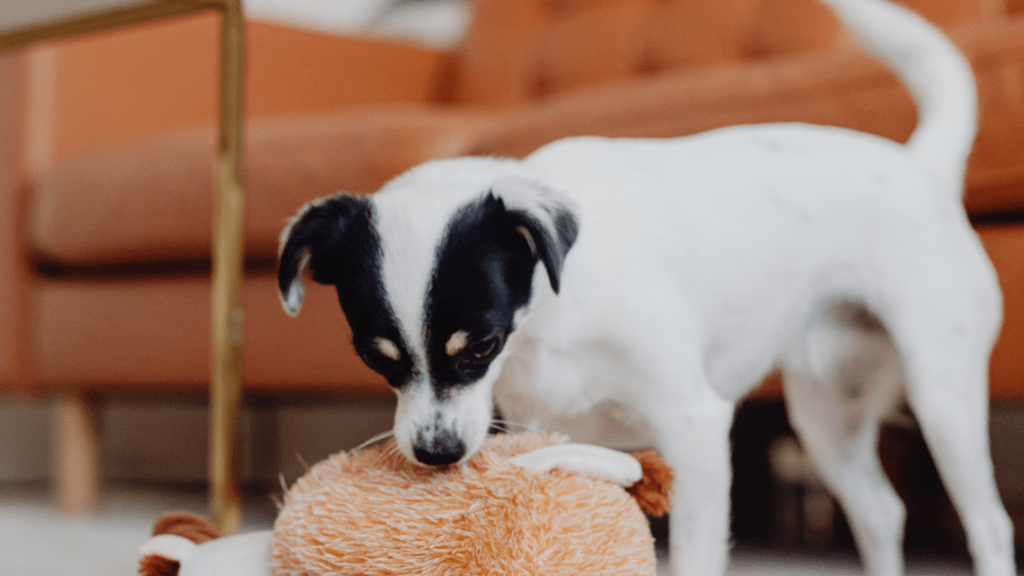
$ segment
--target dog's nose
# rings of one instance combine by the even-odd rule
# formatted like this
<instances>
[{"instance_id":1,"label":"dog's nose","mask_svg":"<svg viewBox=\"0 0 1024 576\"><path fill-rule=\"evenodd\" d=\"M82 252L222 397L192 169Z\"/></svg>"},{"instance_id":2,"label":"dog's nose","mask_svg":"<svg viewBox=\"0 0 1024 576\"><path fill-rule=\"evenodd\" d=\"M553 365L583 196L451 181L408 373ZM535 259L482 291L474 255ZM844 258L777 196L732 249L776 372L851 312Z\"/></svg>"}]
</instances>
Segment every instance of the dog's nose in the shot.
<instances>
[{"instance_id":1,"label":"dog's nose","mask_svg":"<svg viewBox=\"0 0 1024 576\"><path fill-rule=\"evenodd\" d=\"M427 466L438 466L452 464L458 462L465 454L465 446L460 439L448 435L442 435L430 441L414 446L414 455L417 461Z\"/></svg>"}]
</instances>

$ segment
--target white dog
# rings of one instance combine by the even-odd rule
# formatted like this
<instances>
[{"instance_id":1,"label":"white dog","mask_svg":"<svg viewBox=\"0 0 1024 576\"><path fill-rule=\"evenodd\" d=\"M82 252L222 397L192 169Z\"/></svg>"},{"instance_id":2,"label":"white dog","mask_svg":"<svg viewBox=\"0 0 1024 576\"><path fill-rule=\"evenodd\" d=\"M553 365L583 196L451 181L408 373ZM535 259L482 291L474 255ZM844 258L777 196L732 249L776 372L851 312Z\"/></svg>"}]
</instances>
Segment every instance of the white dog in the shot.
<instances>
[{"instance_id":1,"label":"white dog","mask_svg":"<svg viewBox=\"0 0 1024 576\"><path fill-rule=\"evenodd\" d=\"M901 574L903 507L881 470L876 452L879 422L903 397L912 406L966 529L979 575L1014 575L1012 528L994 485L987 438L987 373L990 351L1000 326L1001 300L995 273L962 207L963 176L976 127L976 94L969 66L943 35L918 16L885 0L825 0L862 42L906 82L920 108L920 124L907 145L840 128L794 124L741 126L670 140L574 138L551 143L521 161L473 157L429 162L399 177L372 196L337 195L305 205L282 234L279 282L284 307L295 315L302 304L302 271L308 266L317 282L335 285L360 357L389 381L399 395L394 432L403 454L428 466L455 463L474 455L492 424L492 397L505 419L567 433L575 440L623 448L654 445L674 467L677 475L669 543L675 575L722 575L727 561L730 480L729 435L734 405L775 366L783 368L790 416L810 457L845 508L869 573Z\"/></svg>"}]
</instances>

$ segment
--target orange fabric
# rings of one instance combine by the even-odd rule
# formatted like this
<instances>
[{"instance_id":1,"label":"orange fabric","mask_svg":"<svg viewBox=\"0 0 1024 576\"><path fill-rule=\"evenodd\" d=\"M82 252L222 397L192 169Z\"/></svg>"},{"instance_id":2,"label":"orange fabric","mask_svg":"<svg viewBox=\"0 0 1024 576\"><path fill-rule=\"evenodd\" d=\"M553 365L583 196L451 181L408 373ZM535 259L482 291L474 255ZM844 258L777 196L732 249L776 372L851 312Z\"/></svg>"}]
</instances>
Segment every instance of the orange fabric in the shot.
<instances>
[{"instance_id":1,"label":"orange fabric","mask_svg":"<svg viewBox=\"0 0 1024 576\"><path fill-rule=\"evenodd\" d=\"M214 13L204 13L77 37L53 43L53 58L41 64L48 69L33 71L41 82L50 82L55 103L52 111L53 151L55 156L160 134L170 129L215 121L217 113L218 62L217 58L219 19Z\"/></svg>"},{"instance_id":2,"label":"orange fabric","mask_svg":"<svg viewBox=\"0 0 1024 576\"><path fill-rule=\"evenodd\" d=\"M574 11L566 8L564 16L558 9L549 25L533 48L537 59L532 89L534 98L633 76L641 66L642 47L637 40L642 34L650 9L651 0L636 0L632 2L585 2L587 9Z\"/></svg>"},{"instance_id":3,"label":"orange fabric","mask_svg":"<svg viewBox=\"0 0 1024 576\"><path fill-rule=\"evenodd\" d=\"M759 0L701 0L697 1L681 0L654 2L646 28L640 36L644 49L645 67L654 72L730 63L740 60L744 54L746 33L753 24Z\"/></svg>"},{"instance_id":4,"label":"orange fabric","mask_svg":"<svg viewBox=\"0 0 1024 576\"><path fill-rule=\"evenodd\" d=\"M915 114L909 97L882 67L852 48L775 61L764 60L662 74L640 83L621 83L558 96L514 112L473 149L473 153L522 157L547 142L571 135L589 134L613 137L675 137L735 124L780 121L802 121L828 124L849 125L898 139L907 137L915 125Z\"/></svg>"},{"instance_id":5,"label":"orange fabric","mask_svg":"<svg viewBox=\"0 0 1024 576\"><path fill-rule=\"evenodd\" d=\"M17 54L0 54L0 208L0 297L0 388L7 387L23 392L30 389L30 378L25 360L26 346L24 335L28 325L24 305L31 272L28 262L20 252L23 223L21 217L25 190L23 156L23 141L25 130L26 92L24 62Z\"/></svg>"},{"instance_id":6,"label":"orange fabric","mask_svg":"<svg viewBox=\"0 0 1024 576\"><path fill-rule=\"evenodd\" d=\"M152 277L55 280L38 283L31 303L32 323L31 345L36 378L43 389L134 390L190 389L204 395L209 383L210 280L203 275L160 274ZM351 348L351 335L333 290L315 284L308 287L303 313L297 318L288 317L281 308L273 274L247 275L243 286L244 304L243 382L247 392L303 392L390 395L388 385L360 361Z\"/></svg>"},{"instance_id":7,"label":"orange fabric","mask_svg":"<svg viewBox=\"0 0 1024 576\"><path fill-rule=\"evenodd\" d=\"M460 47L456 78L456 99L459 103L472 106L485 105L504 107L521 104L529 99L532 93L529 76L532 67L531 48L536 38L536 28L543 19L544 10L537 0L520 0L513 2L505 0L477 0L473 6L474 12L471 25Z\"/></svg>"},{"instance_id":8,"label":"orange fabric","mask_svg":"<svg viewBox=\"0 0 1024 576\"><path fill-rule=\"evenodd\" d=\"M219 75L219 17L213 13L202 13L54 42L53 60L42 64L52 68L36 71L40 76L52 75L52 89L57 97L53 113L54 155L58 157L148 138L184 127L215 124L217 118ZM424 102L434 97L442 55L435 50L379 40L332 36L251 21L247 26L247 114L253 118L299 113L330 111L364 104Z\"/></svg>"},{"instance_id":9,"label":"orange fabric","mask_svg":"<svg viewBox=\"0 0 1024 576\"><path fill-rule=\"evenodd\" d=\"M969 0L947 1L925 0L897 0L902 4L913 10L943 28L948 29L965 24L969 24L1002 16L1001 10L994 10L990 7L997 6L997 3L990 0Z\"/></svg>"},{"instance_id":10,"label":"orange fabric","mask_svg":"<svg viewBox=\"0 0 1024 576\"><path fill-rule=\"evenodd\" d=\"M517 0L476 0L474 18L460 53L460 103L506 107L541 97L648 73L720 65L747 59L808 53L835 45L845 35L828 9L814 0ZM990 9L986 13L977 0L936 2L928 0L906 0L906 4L947 29L999 16Z\"/></svg>"},{"instance_id":11,"label":"orange fabric","mask_svg":"<svg viewBox=\"0 0 1024 576\"><path fill-rule=\"evenodd\" d=\"M762 0L753 12L754 16L745 45L745 54L757 58L806 53L827 48L837 43L845 33L838 22L827 7L816 0Z\"/></svg>"},{"instance_id":12,"label":"orange fabric","mask_svg":"<svg viewBox=\"0 0 1024 576\"><path fill-rule=\"evenodd\" d=\"M979 232L986 249L997 270L1004 295L1004 315L1001 333L992 356L990 374L990 389L992 398L1002 400L1024 400L1024 352L1024 267L1024 224L979 227Z\"/></svg>"},{"instance_id":13,"label":"orange fabric","mask_svg":"<svg viewBox=\"0 0 1024 576\"><path fill-rule=\"evenodd\" d=\"M41 174L27 214L27 244L35 257L45 262L78 265L150 260L206 259L211 251L215 133L211 127L168 134L164 139L125 147L109 148L68 158ZM371 192L393 176L429 158L459 155L493 124L491 118L470 113L442 112L429 108L397 105L388 107L368 107L345 112L249 122L246 143L246 250L249 255L276 257L279 234L289 216L308 200L340 191Z\"/></svg>"},{"instance_id":14,"label":"orange fabric","mask_svg":"<svg viewBox=\"0 0 1024 576\"><path fill-rule=\"evenodd\" d=\"M398 452L393 442L359 452L338 454L318 463L289 489L275 524L272 551L273 572L277 576L312 576L332 574L412 574L424 576L514 574L564 576L654 576L656 572L654 545L648 523L636 502L621 487L585 474L557 469L543 473L530 472L507 461L509 457L563 441L557 437L540 434L502 435L488 439L479 453L464 465L448 467L425 467L412 463Z\"/></svg>"},{"instance_id":15,"label":"orange fabric","mask_svg":"<svg viewBox=\"0 0 1024 576\"><path fill-rule=\"evenodd\" d=\"M557 96L514 112L472 149L473 153L521 157L551 140L574 135L668 137L691 134L728 125L780 121L798 121L849 127L901 141L907 138L916 124L916 111L906 91L888 71L852 45L814 54L665 73L638 83L621 83ZM1020 18L979 28L959 31L955 39L970 54L977 78L980 103L980 128L967 174L967 204L971 213L1024 210L1024 195L1019 190L1024 178L1024 85L1020 69L1024 64L1024 19Z\"/></svg>"}]
</instances>

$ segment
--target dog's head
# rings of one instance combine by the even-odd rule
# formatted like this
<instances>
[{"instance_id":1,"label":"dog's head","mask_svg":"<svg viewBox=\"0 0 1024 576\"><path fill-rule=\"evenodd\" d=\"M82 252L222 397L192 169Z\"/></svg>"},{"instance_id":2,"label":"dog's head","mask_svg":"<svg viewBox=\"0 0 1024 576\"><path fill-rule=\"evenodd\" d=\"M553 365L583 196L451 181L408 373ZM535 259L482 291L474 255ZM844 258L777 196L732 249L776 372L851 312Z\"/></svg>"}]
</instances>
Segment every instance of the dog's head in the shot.
<instances>
[{"instance_id":1,"label":"dog's head","mask_svg":"<svg viewBox=\"0 0 1024 576\"><path fill-rule=\"evenodd\" d=\"M505 344L540 287L559 291L563 262L577 235L577 217L570 201L560 193L519 177L501 177L481 186L479 182L457 182L447 189L441 183L412 185L408 181L372 196L339 195L311 202L301 209L282 234L278 280L283 307L292 315L298 314L303 298L302 272L308 267L315 281L334 286L352 330L354 348L366 364L386 378L399 397L394 430L399 448L411 459L432 466L460 461L474 454L486 438L492 415L491 389L505 359Z\"/></svg>"}]
</instances>

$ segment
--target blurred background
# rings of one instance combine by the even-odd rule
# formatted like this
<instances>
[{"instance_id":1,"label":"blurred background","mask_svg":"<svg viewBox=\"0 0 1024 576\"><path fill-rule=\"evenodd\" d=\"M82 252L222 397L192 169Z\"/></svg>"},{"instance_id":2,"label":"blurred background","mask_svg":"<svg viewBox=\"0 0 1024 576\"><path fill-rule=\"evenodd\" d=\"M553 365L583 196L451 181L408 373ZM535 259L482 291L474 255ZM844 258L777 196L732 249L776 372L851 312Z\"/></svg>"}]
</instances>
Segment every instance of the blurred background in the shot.
<instances>
[{"instance_id":1,"label":"blurred background","mask_svg":"<svg viewBox=\"0 0 1024 576\"><path fill-rule=\"evenodd\" d=\"M813 0L250 0L247 27L244 396L237 454L244 489L243 528L267 527L274 516L273 498L309 464L390 428L394 395L349 350L349 331L331 290L311 285L301 317L292 320L280 309L274 281L277 238L287 218L306 201L338 191L371 192L400 172L427 159L473 154L519 157L554 139L575 135L670 137L739 123L801 121L855 128L903 141L915 126L914 105L894 77L858 50L827 11ZM211 238L217 130L219 15L201 12L0 52L0 542L0 574L64 574L64 566L37 549L71 547L99 575L132 569L136 549L156 515L168 508L206 509ZM908 0L903 2L946 30L970 59L978 78L982 123L967 178L967 209L998 270L1006 301L1006 321L992 361L992 447L999 487L1019 533L1024 534L1024 26L1024 0ZM839 564L856 567L848 529L791 435L775 381L770 380L739 410L735 427L734 530L738 549L845 559ZM910 414L898 414L879 445L887 471L908 506L907 547L912 558L967 566L962 533ZM0 24L17 23L18 11L5 7ZM78 533L74 545L53 540L60 533Z\"/></svg>"}]
</instances>

